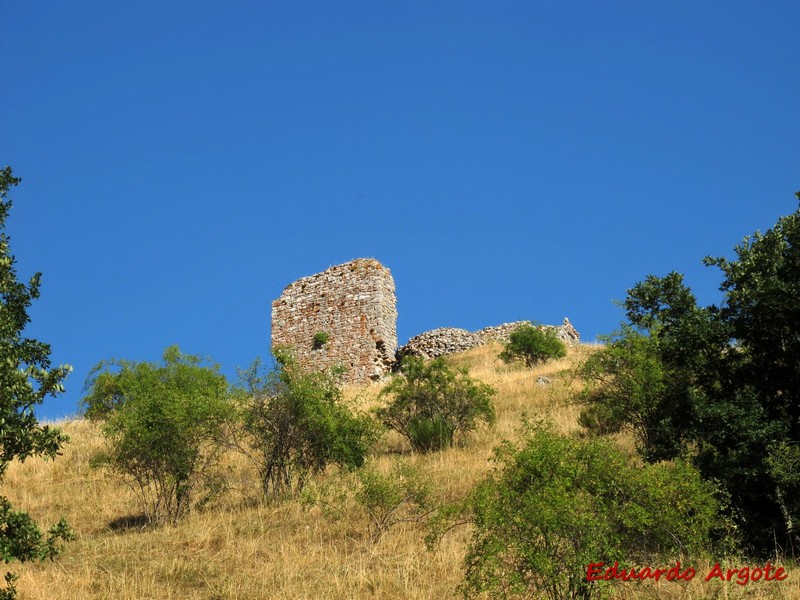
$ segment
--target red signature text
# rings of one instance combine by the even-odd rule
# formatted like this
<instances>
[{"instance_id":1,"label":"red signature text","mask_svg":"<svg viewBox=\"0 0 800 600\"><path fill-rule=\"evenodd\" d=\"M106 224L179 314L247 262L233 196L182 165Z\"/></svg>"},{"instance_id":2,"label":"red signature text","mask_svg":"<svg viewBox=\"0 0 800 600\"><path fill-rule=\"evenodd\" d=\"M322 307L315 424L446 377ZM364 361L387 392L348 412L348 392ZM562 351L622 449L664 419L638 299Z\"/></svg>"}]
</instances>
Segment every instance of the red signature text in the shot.
<instances>
[{"instance_id":1,"label":"red signature text","mask_svg":"<svg viewBox=\"0 0 800 600\"><path fill-rule=\"evenodd\" d=\"M673 567L663 568L653 568L648 566L636 568L620 568L619 563L615 562L612 566L607 566L604 562L590 563L587 568L587 573L586 577L588 581L607 581L618 580L625 581L653 579L657 581L663 579L669 581L689 581L695 577L696 571L692 567L682 568L679 560ZM723 581L733 581L740 585L745 585L751 582L766 581L783 581L789 576L783 567L775 567L768 562L762 567L746 567L723 569L718 562L711 569L705 577L706 582L716 579Z\"/></svg>"}]
</instances>

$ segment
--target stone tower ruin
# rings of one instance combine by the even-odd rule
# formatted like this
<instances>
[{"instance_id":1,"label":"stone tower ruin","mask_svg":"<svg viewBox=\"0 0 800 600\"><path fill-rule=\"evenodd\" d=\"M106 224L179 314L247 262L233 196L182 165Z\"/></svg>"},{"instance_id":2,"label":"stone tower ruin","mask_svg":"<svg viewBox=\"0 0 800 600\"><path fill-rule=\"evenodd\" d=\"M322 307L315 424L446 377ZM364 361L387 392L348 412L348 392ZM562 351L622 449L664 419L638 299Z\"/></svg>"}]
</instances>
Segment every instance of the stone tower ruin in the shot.
<instances>
[{"instance_id":1,"label":"stone tower ruin","mask_svg":"<svg viewBox=\"0 0 800 600\"><path fill-rule=\"evenodd\" d=\"M378 380L389 371L394 361L397 344L396 325L397 317L395 285L390 271L375 259L358 259L330 268L321 273L300 279L289 285L272 305L272 347L289 346L300 366L310 370L325 371L338 367L346 369L342 380L347 383L362 383Z\"/></svg>"}]
</instances>

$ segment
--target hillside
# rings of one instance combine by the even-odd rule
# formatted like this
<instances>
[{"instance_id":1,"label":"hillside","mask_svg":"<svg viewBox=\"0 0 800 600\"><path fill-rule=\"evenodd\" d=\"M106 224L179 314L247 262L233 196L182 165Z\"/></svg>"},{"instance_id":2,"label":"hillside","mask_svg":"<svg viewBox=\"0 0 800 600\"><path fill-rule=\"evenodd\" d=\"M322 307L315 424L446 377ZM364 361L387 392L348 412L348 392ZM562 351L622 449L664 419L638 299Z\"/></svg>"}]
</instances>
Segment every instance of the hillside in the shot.
<instances>
[{"instance_id":1,"label":"hillside","mask_svg":"<svg viewBox=\"0 0 800 600\"><path fill-rule=\"evenodd\" d=\"M22 599L263 599L431 599L456 598L468 528L452 531L434 553L425 549L423 528L416 524L401 524L389 531L376 545L369 542L366 515L349 499L343 515L293 502L267 506L256 501L258 490L248 465L232 454L226 465L232 488L176 526L145 530L138 526L136 501L131 491L119 481L90 466L91 458L104 442L96 426L81 419L60 424L72 440L55 463L36 460L10 465L3 491L17 507L27 510L41 523L52 523L65 514L78 536L53 563L10 566L20 577L18 585ZM469 367L471 375L496 387L497 424L492 430L481 429L462 447L430 455L412 455L402 437L387 433L380 441L372 459L381 470L388 470L393 462L404 457L432 479L438 500L458 500L491 469L491 450L502 440L513 438L524 414L551 420L558 432L575 432L579 410L572 400L581 383L572 379L569 369L593 349L590 345L572 348L567 358L529 370L498 361L499 345L492 344L450 357L452 363ZM658 585L629 582L618 586L617 598L800 598L798 578L791 568L789 579L779 584L734 585L703 584L701 576L687 584L666 581ZM374 406L380 386L346 388L346 397L364 409ZM340 493L348 490L348 478L329 471L326 479ZM632 440L622 435L618 442L633 454ZM540 375L551 379L546 387L537 383ZM696 564L698 575L707 567Z\"/></svg>"}]
</instances>

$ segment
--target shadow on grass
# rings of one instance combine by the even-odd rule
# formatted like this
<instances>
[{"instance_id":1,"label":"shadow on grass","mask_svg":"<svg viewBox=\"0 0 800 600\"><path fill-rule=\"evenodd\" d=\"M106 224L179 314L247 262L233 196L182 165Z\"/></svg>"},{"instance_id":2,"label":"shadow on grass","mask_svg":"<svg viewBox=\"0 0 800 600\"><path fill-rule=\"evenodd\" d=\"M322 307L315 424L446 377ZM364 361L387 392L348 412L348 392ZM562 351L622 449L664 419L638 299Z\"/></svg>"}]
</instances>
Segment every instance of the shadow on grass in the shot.
<instances>
[{"instance_id":1,"label":"shadow on grass","mask_svg":"<svg viewBox=\"0 0 800 600\"><path fill-rule=\"evenodd\" d=\"M108 527L112 531L120 533L135 530L141 531L147 528L150 524L145 514L140 514L138 515L127 515L113 520L109 522Z\"/></svg>"}]
</instances>

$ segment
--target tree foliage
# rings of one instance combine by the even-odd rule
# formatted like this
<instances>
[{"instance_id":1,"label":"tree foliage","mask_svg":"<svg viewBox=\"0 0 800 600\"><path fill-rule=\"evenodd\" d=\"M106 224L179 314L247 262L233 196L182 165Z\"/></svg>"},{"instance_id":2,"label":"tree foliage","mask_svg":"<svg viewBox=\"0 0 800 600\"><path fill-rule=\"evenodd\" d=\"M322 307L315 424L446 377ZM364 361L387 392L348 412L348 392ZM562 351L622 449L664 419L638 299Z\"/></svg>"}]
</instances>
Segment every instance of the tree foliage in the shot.
<instances>
[{"instance_id":1,"label":"tree foliage","mask_svg":"<svg viewBox=\"0 0 800 600\"><path fill-rule=\"evenodd\" d=\"M583 366L582 374L588 384L584 394L590 405L581 412L580 423L592 431L603 434L616 432L627 425L636 436L639 452L650 462L673 458L680 454L681 435L675 433L685 430L685 424L681 419L686 411L678 410L675 402L680 402L682 398L666 397L671 383L670 376L661 359L656 339L627 326L622 329L617 338L602 351L591 356Z\"/></svg>"},{"instance_id":2,"label":"tree foliage","mask_svg":"<svg viewBox=\"0 0 800 600\"><path fill-rule=\"evenodd\" d=\"M800 443L800 210L780 219L769 231L748 236L735 249L736 259L705 258L705 265L720 267L724 278L720 288L725 297L721 306L700 307L678 272L662 277L650 276L629 290L624 305L628 322L602 351L590 358L583 371L589 382L587 397L591 407L583 414L584 424L602 424L610 429L624 425L634 429L644 458L654 461L689 453L705 477L721 480L728 492L749 550L759 553L774 551L776 543L785 548L799 544L797 525L800 515L800 479L794 450Z\"/></svg>"},{"instance_id":3,"label":"tree foliage","mask_svg":"<svg viewBox=\"0 0 800 600\"><path fill-rule=\"evenodd\" d=\"M401 371L380 393L380 397L390 396L391 402L377 410L378 418L389 428L395 430L408 440L415 450L425 452L452 446L457 435L474 430L480 420L490 424L494 423L495 415L492 399L495 392L490 386L470 378L466 369L460 370L451 368L441 356L428 362L420 357L406 356L401 366Z\"/></svg>"},{"instance_id":4,"label":"tree foliage","mask_svg":"<svg viewBox=\"0 0 800 600\"><path fill-rule=\"evenodd\" d=\"M504 442L494 453L495 470L477 486L465 503L448 519L466 519L475 525L465 559L466 575L462 589L465 597L546 598L553 600L589 599L602 596L602 582L587 582L587 564L601 562L631 566L672 561L684 554L701 555L709 546L710 533L715 526L718 506L712 485L702 480L698 472L685 461L635 467L612 443L597 439L588 441L557 435L544 425L525 423L519 443ZM446 529L434 521L441 531Z\"/></svg>"},{"instance_id":5,"label":"tree foliage","mask_svg":"<svg viewBox=\"0 0 800 600\"><path fill-rule=\"evenodd\" d=\"M34 413L34 407L48 396L63 392L63 381L72 368L68 366L51 367L49 345L23 336L24 329L30 321L28 310L33 300L39 297L41 274L37 273L26 283L18 281L14 256L10 252L9 238L4 232L12 202L7 196L10 188L19 184L20 179L14 177L11 168L0 169L0 483L10 462L36 456L54 458L67 439L57 428L40 425ZM27 513L15 511L6 497L0 496L0 559L7 563L14 560L23 561L51 558L57 553L57 541L70 539L71 533L63 519L45 535ZM0 590L0 598L15 598L14 575L6 575L7 588Z\"/></svg>"},{"instance_id":6,"label":"tree foliage","mask_svg":"<svg viewBox=\"0 0 800 600\"><path fill-rule=\"evenodd\" d=\"M221 442L232 414L227 383L216 364L205 365L200 357L182 354L176 345L165 349L162 363L136 362L124 360L103 361L94 368L86 383L90 393L83 400L87 416L103 421L103 432L110 446L96 461L122 477L138 495L146 520L154 524L175 523L191 509L194 494L201 485L212 481L213 469L222 447Z\"/></svg>"},{"instance_id":7,"label":"tree foliage","mask_svg":"<svg viewBox=\"0 0 800 600\"><path fill-rule=\"evenodd\" d=\"M509 340L499 357L506 362L512 362L518 360L523 360L526 366L530 368L539 363L545 362L549 360L566 356L566 346L563 341L558 338L555 329L536 327L529 325L523 325L511 332Z\"/></svg>"},{"instance_id":8,"label":"tree foliage","mask_svg":"<svg viewBox=\"0 0 800 600\"><path fill-rule=\"evenodd\" d=\"M265 372L258 358L247 369L239 372L243 385L237 395L238 419L237 446L254 464L259 474L262 492L266 498L275 499L296 495L304 486L309 475L322 471L331 463L346 469L353 469L363 465L375 436L375 425L367 416L357 415L345 403L334 375L316 372L305 372L298 366L287 351L279 349L275 352L276 368Z\"/></svg>"}]
</instances>

